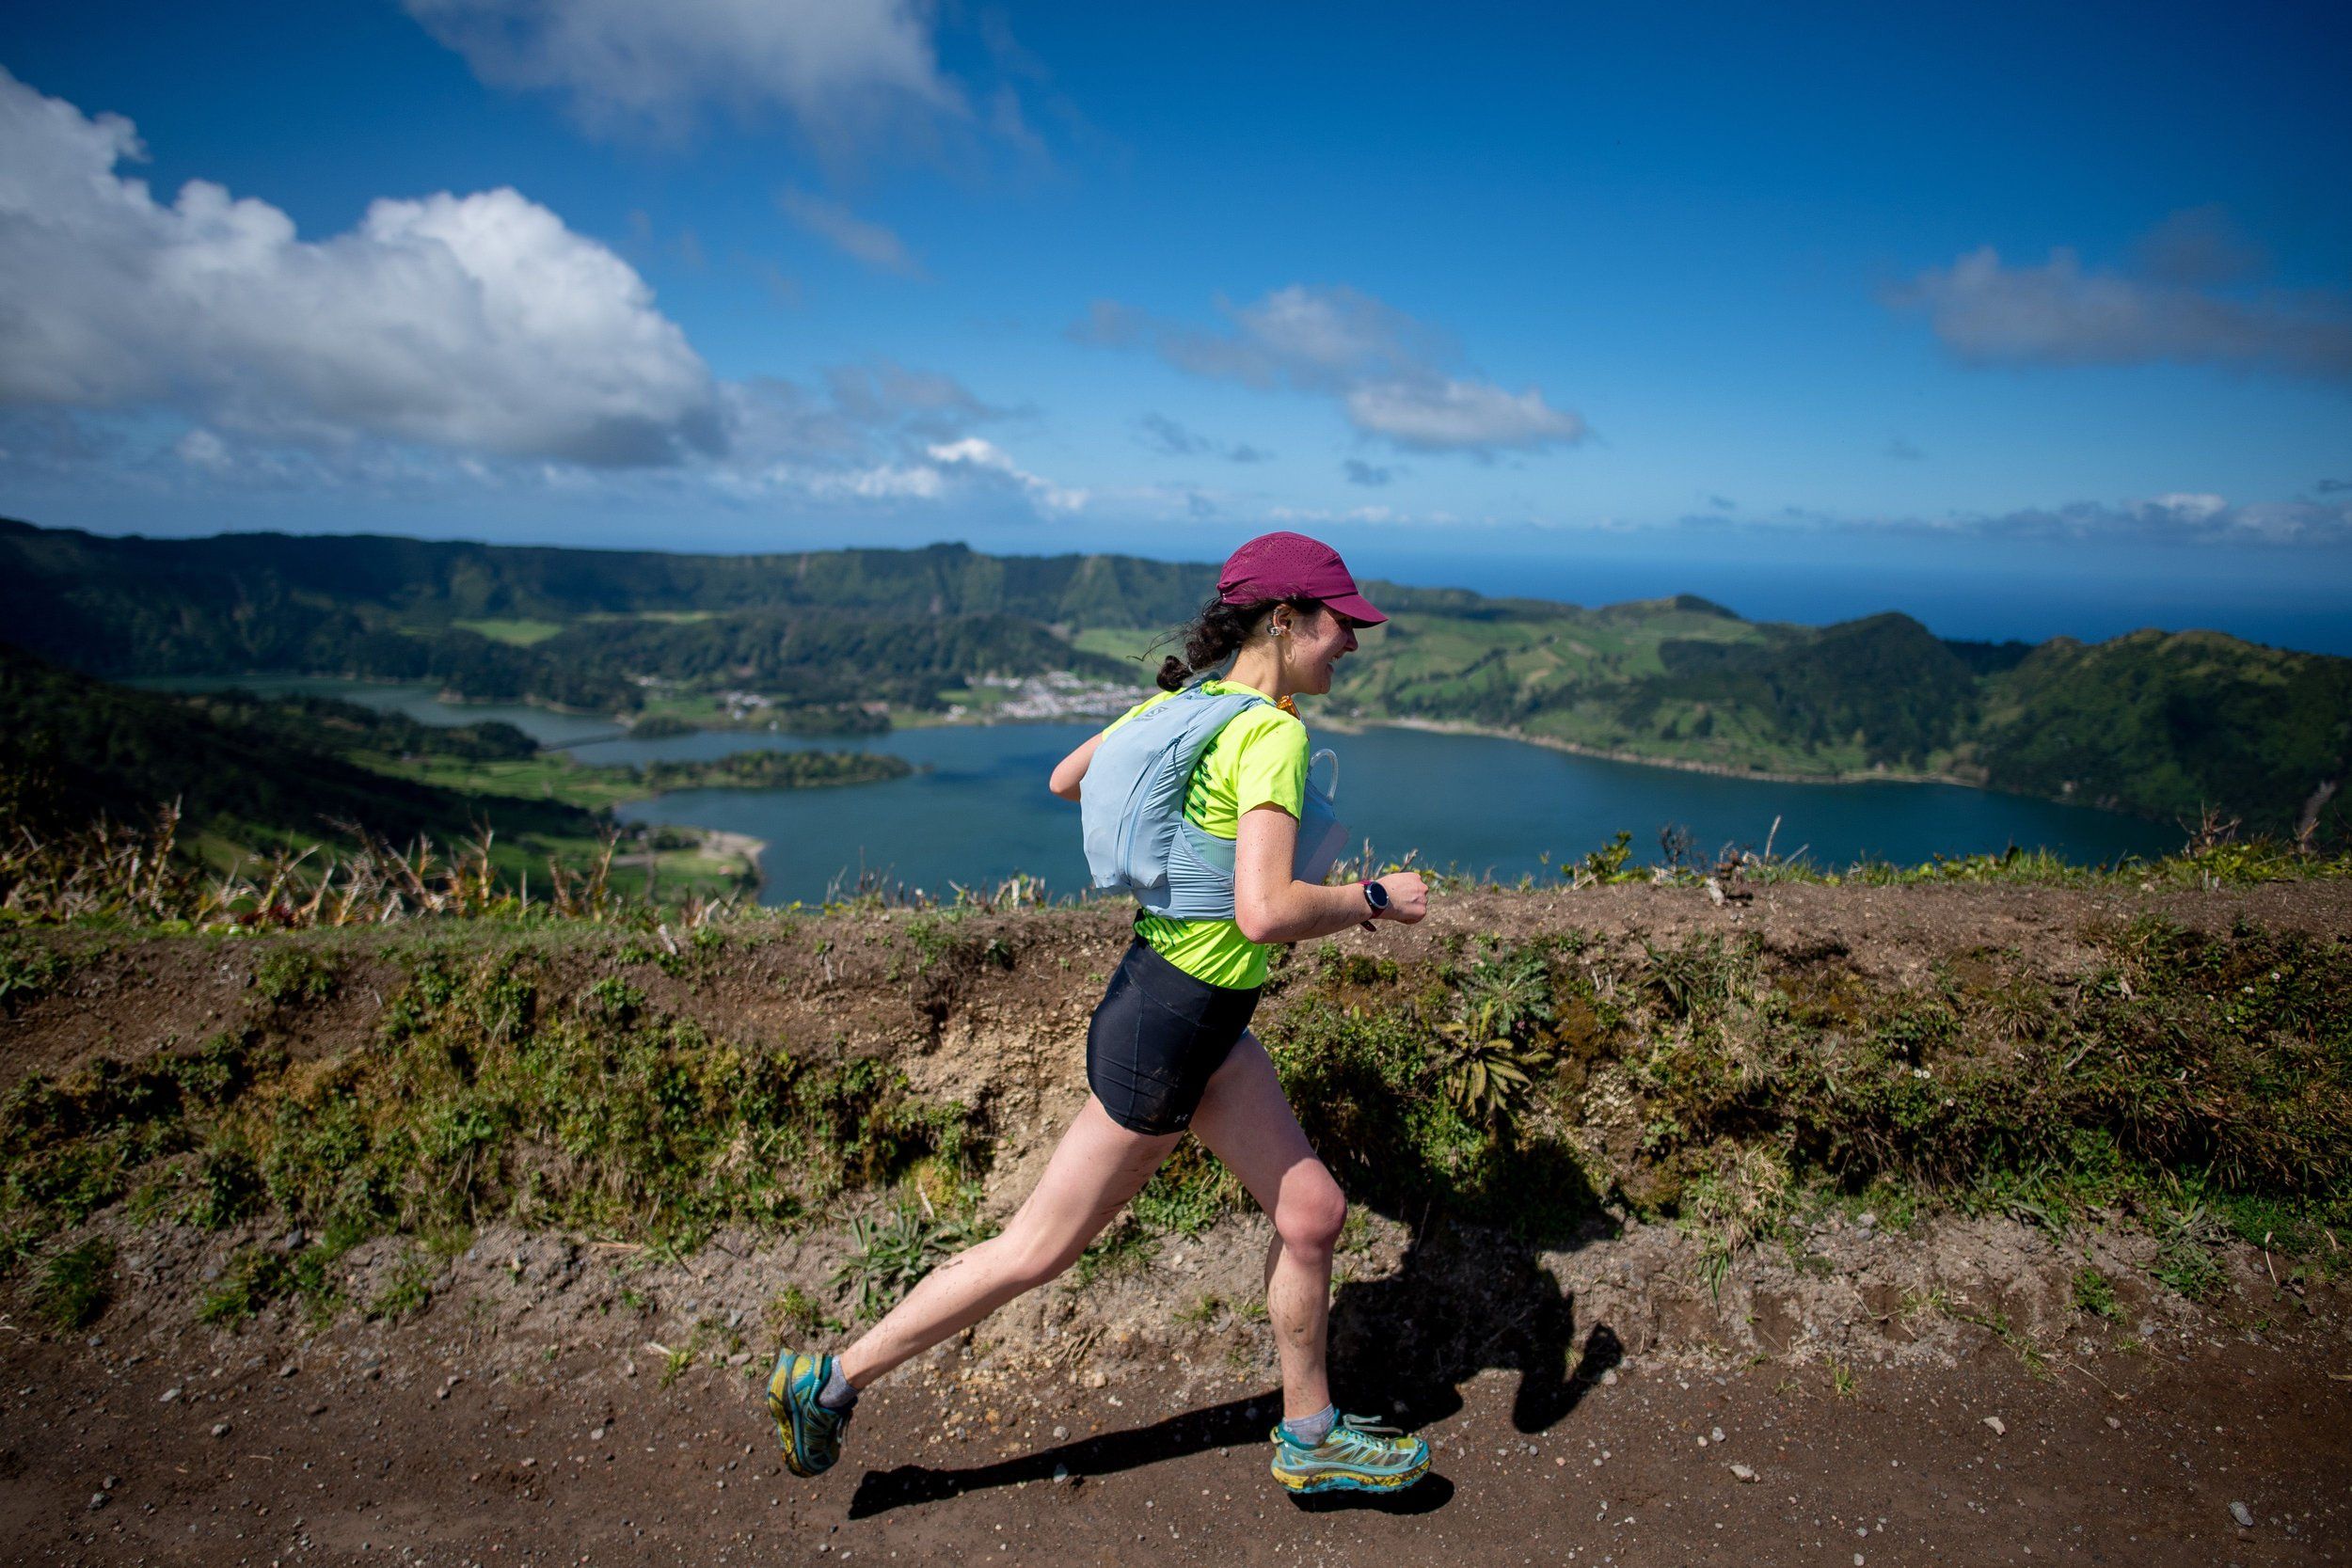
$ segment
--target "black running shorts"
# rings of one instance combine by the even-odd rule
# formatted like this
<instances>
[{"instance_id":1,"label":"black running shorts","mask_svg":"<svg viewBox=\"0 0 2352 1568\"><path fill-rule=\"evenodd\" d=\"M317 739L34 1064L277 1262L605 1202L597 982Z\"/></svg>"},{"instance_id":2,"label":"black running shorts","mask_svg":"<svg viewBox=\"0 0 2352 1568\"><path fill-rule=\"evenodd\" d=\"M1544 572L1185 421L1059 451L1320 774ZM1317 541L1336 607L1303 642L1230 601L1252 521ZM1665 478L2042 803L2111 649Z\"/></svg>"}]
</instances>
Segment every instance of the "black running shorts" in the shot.
<instances>
[{"instance_id":1,"label":"black running shorts","mask_svg":"<svg viewBox=\"0 0 2352 1568\"><path fill-rule=\"evenodd\" d=\"M1210 1078L1248 1026L1261 989L1239 990L1213 985L1180 970L1137 936L1114 971L1088 1030L1088 1083L1114 1121L1137 1133L1164 1134L1186 1130Z\"/></svg>"}]
</instances>

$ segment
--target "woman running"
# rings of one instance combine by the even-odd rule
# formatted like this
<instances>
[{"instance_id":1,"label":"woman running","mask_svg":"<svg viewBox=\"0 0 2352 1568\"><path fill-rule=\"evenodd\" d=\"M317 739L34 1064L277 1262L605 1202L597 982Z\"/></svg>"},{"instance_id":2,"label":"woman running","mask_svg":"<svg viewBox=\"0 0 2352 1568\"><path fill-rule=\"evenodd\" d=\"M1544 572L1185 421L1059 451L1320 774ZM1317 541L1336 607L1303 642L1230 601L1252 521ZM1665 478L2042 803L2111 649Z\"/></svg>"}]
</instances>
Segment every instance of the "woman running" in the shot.
<instances>
[{"instance_id":1,"label":"woman running","mask_svg":"<svg viewBox=\"0 0 2352 1568\"><path fill-rule=\"evenodd\" d=\"M1231 917L1178 920L1144 911L1089 1027L1087 1068L1090 1093L1035 1189L1004 1230L935 1268L892 1310L839 1356L779 1354L768 1398L788 1469L811 1477L832 1466L860 1388L1063 1272L1153 1175L1188 1129L1237 1177L1274 1222L1264 1280L1283 1381L1284 1418L1273 1432L1273 1477L1289 1491L1391 1490L1418 1481L1430 1464L1426 1444L1335 1410L1327 1385L1326 1345L1332 1254L1347 1208L1340 1187L1309 1145L1263 1048L1247 1027L1266 974L1266 945L1310 940L1381 920L1420 922L1428 909L1424 879L1410 872L1337 887L1295 879L1293 869L1311 753L1292 696L1327 693L1335 662L1357 647L1356 629L1384 621L1327 545L1279 531L1248 541L1225 562L1216 594L1157 677L1163 689L1073 752L1053 769L1049 788L1073 801L1104 736L1184 689L1188 676L1232 662L1226 676L1203 683L1209 695L1258 697L1216 728L1184 790L1184 818L1232 848Z\"/></svg>"}]
</instances>

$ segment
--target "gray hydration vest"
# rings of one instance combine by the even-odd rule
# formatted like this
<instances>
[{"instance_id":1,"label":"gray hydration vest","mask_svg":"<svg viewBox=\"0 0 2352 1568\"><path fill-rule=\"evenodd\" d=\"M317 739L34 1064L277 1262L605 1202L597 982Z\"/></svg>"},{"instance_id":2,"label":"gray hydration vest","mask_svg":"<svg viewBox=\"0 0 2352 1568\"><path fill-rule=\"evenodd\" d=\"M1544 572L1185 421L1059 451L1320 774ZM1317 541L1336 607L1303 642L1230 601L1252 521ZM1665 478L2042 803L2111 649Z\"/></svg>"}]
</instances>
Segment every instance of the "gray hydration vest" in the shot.
<instances>
[{"instance_id":1,"label":"gray hydration vest","mask_svg":"<svg viewBox=\"0 0 2352 1568\"><path fill-rule=\"evenodd\" d=\"M1203 681L1136 715L1103 738L1090 760L1081 791L1083 838L1090 873L1097 889L1127 889L1149 912L1184 921L1232 919L1235 913L1235 841L1216 837L1184 817L1184 803L1190 778L1208 747L1228 721L1268 699L1255 693L1211 694ZM1335 816L1332 796L1313 784L1311 764L1304 793L1292 876L1296 879L1319 884L1336 859L1348 831Z\"/></svg>"}]
</instances>

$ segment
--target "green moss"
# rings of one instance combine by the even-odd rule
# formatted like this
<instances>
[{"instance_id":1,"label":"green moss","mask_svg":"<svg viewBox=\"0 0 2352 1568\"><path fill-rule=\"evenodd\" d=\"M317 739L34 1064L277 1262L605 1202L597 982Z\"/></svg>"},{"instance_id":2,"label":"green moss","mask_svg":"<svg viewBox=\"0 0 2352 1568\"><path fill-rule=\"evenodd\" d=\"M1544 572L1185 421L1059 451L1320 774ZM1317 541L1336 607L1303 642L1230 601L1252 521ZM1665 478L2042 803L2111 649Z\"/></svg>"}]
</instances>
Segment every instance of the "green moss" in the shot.
<instances>
[{"instance_id":1,"label":"green moss","mask_svg":"<svg viewBox=\"0 0 2352 1568\"><path fill-rule=\"evenodd\" d=\"M1224 1309L1224 1304L1218 1295L1209 1293L1199 1297L1191 1307L1178 1309L1174 1314L1174 1321L1181 1325L1196 1327L1211 1326Z\"/></svg>"},{"instance_id":2,"label":"green moss","mask_svg":"<svg viewBox=\"0 0 2352 1568\"><path fill-rule=\"evenodd\" d=\"M2161 1244L2150 1271L2154 1277L2185 1298L2207 1301L2219 1294L2227 1276L2213 1245L2222 1234L2209 1211L2200 1202L2192 1201L2183 1207L2162 1211L2155 1222Z\"/></svg>"},{"instance_id":3,"label":"green moss","mask_svg":"<svg viewBox=\"0 0 2352 1568\"><path fill-rule=\"evenodd\" d=\"M175 1058L161 1057L136 1067L103 1058L59 1083L37 1072L19 1081L0 1101L0 1208L37 1211L57 1223L73 1223L119 1200L127 1191L132 1175L146 1164L186 1148L186 1129L181 1114L183 1096Z\"/></svg>"},{"instance_id":4,"label":"green moss","mask_svg":"<svg viewBox=\"0 0 2352 1568\"><path fill-rule=\"evenodd\" d=\"M843 1326L826 1315L820 1306L795 1284L771 1301L763 1313L763 1321L771 1338L790 1346L804 1343L820 1330L837 1331ZM642 1308L650 1305L641 1300L637 1305Z\"/></svg>"}]
</instances>

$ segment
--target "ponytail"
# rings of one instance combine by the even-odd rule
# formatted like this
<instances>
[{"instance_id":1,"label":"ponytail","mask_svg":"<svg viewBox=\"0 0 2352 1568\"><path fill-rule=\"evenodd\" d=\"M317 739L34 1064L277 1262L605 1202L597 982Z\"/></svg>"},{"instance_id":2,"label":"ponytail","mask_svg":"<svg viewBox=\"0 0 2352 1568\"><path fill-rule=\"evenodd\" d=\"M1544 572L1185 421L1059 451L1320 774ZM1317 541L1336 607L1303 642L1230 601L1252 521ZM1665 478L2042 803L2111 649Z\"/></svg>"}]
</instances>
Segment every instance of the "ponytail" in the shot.
<instances>
[{"instance_id":1,"label":"ponytail","mask_svg":"<svg viewBox=\"0 0 2352 1568\"><path fill-rule=\"evenodd\" d=\"M1223 666L1240 649L1261 618L1279 604L1288 604L1302 617L1320 608L1320 601L1310 599L1269 600L1245 605L1232 605L1213 596L1202 608L1193 625L1177 634L1184 638L1184 656L1181 658L1172 655L1164 659L1156 682L1165 691L1181 690L1190 676Z\"/></svg>"}]
</instances>

